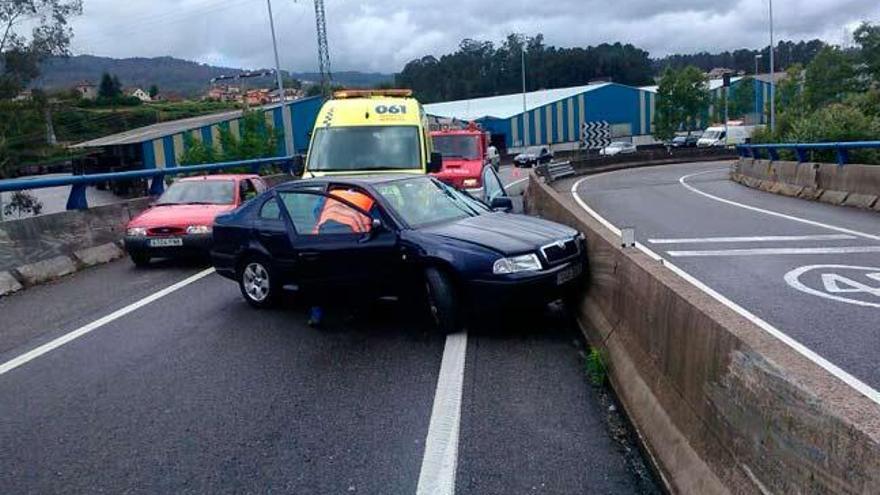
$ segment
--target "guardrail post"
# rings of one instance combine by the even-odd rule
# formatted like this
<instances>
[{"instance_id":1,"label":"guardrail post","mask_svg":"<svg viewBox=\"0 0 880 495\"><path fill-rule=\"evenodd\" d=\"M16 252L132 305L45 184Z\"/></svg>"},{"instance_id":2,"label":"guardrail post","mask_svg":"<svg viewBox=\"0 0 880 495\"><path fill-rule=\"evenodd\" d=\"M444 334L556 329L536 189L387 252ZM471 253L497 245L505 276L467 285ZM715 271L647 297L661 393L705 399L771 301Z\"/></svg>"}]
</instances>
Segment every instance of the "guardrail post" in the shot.
<instances>
[{"instance_id":1,"label":"guardrail post","mask_svg":"<svg viewBox=\"0 0 880 495\"><path fill-rule=\"evenodd\" d=\"M88 208L86 193L87 184L73 184L67 201L66 210L84 209Z\"/></svg>"},{"instance_id":2,"label":"guardrail post","mask_svg":"<svg viewBox=\"0 0 880 495\"><path fill-rule=\"evenodd\" d=\"M804 148L798 147L796 147L795 150L796 155L799 163L803 163L807 161L807 152Z\"/></svg>"},{"instance_id":3,"label":"guardrail post","mask_svg":"<svg viewBox=\"0 0 880 495\"><path fill-rule=\"evenodd\" d=\"M848 155L848 150L838 145L836 149L837 163L840 167L847 163L849 158Z\"/></svg>"},{"instance_id":4,"label":"guardrail post","mask_svg":"<svg viewBox=\"0 0 880 495\"><path fill-rule=\"evenodd\" d=\"M778 161L779 157L777 149L773 147L769 147L768 149L768 153L770 161Z\"/></svg>"},{"instance_id":5,"label":"guardrail post","mask_svg":"<svg viewBox=\"0 0 880 495\"><path fill-rule=\"evenodd\" d=\"M164 175L155 175L152 179L149 191L150 196L160 196L164 191Z\"/></svg>"}]
</instances>

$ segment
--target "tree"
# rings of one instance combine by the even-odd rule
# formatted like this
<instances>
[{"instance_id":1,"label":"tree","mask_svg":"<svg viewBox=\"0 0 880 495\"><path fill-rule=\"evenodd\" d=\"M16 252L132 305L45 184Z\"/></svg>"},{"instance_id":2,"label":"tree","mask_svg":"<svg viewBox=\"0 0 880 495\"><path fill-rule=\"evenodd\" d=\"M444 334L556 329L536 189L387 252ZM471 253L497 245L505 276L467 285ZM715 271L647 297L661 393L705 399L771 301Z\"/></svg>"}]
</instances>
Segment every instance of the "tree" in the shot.
<instances>
[{"instance_id":1,"label":"tree","mask_svg":"<svg viewBox=\"0 0 880 495\"><path fill-rule=\"evenodd\" d=\"M852 56L835 47L826 47L806 66L805 79L805 98L807 105L814 109L821 107L829 103L841 101L846 94L857 90L859 86Z\"/></svg>"},{"instance_id":2,"label":"tree","mask_svg":"<svg viewBox=\"0 0 880 495\"><path fill-rule=\"evenodd\" d=\"M16 191L12 193L9 203L3 206L3 213L7 216L15 215L18 219L28 215L38 215L42 212L43 204L35 195L27 191Z\"/></svg>"},{"instance_id":3,"label":"tree","mask_svg":"<svg viewBox=\"0 0 880 495\"><path fill-rule=\"evenodd\" d=\"M72 17L82 13L82 0L3 0L0 4L0 99L15 96L35 78L39 75L39 63L47 57L67 55L72 33L67 21Z\"/></svg>"},{"instance_id":4,"label":"tree","mask_svg":"<svg viewBox=\"0 0 880 495\"><path fill-rule=\"evenodd\" d=\"M149 87L148 93L151 99L153 99L157 97L159 93L159 89L157 85L154 84Z\"/></svg>"},{"instance_id":5,"label":"tree","mask_svg":"<svg viewBox=\"0 0 880 495\"><path fill-rule=\"evenodd\" d=\"M705 76L701 70L693 66L689 66L679 70L667 68L664 72L659 84L656 97L655 135L658 139L665 140L671 139L677 131L684 130L690 131L697 127L697 122L708 105L709 97Z\"/></svg>"},{"instance_id":6,"label":"tree","mask_svg":"<svg viewBox=\"0 0 880 495\"><path fill-rule=\"evenodd\" d=\"M119 98L122 94L120 81L115 75L111 76L110 74L105 72L102 76L99 86L98 93L98 97L106 99L112 99Z\"/></svg>"},{"instance_id":7,"label":"tree","mask_svg":"<svg viewBox=\"0 0 880 495\"><path fill-rule=\"evenodd\" d=\"M863 23L854 33L854 40L860 47L860 56L866 68L866 72L872 77L875 82L880 82L880 25L874 25L867 23Z\"/></svg>"},{"instance_id":8,"label":"tree","mask_svg":"<svg viewBox=\"0 0 880 495\"><path fill-rule=\"evenodd\" d=\"M761 109L755 109L756 97L755 99L756 84L755 79L747 76L739 80L729 88L730 94L730 100L728 112L731 119L741 118L749 114L760 113Z\"/></svg>"}]
</instances>

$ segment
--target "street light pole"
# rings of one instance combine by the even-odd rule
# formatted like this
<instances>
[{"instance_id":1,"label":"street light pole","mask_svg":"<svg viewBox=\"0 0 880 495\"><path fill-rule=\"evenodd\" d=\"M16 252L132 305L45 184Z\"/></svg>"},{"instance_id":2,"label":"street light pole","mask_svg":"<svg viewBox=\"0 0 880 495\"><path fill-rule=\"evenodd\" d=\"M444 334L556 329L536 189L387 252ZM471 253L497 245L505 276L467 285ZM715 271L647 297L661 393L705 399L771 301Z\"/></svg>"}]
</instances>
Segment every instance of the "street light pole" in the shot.
<instances>
[{"instance_id":1,"label":"street light pole","mask_svg":"<svg viewBox=\"0 0 880 495\"><path fill-rule=\"evenodd\" d=\"M269 17L270 25L274 54L276 74L277 85L280 101L283 104L285 100L283 81L280 66L279 56L276 37L273 14L272 9L271 0L267 0L267 5Z\"/></svg>"},{"instance_id":2,"label":"street light pole","mask_svg":"<svg viewBox=\"0 0 880 495\"><path fill-rule=\"evenodd\" d=\"M759 61L762 57L761 53L755 55L755 70L754 74L755 82L755 115L757 120L756 124L761 124L763 120L763 113L759 106L759 93L762 87L759 78L758 80L759 70Z\"/></svg>"},{"instance_id":3,"label":"street light pole","mask_svg":"<svg viewBox=\"0 0 880 495\"><path fill-rule=\"evenodd\" d=\"M526 103L526 74L525 51L524 45L521 51L521 63L522 85L522 93L523 111L523 115L525 115L527 106Z\"/></svg>"},{"instance_id":4,"label":"street light pole","mask_svg":"<svg viewBox=\"0 0 880 495\"><path fill-rule=\"evenodd\" d=\"M769 8L769 27L770 45L769 60L770 82L770 89L769 93L770 101L770 126L771 132L775 132L775 67L774 50L773 17L772 0L768 0Z\"/></svg>"}]
</instances>

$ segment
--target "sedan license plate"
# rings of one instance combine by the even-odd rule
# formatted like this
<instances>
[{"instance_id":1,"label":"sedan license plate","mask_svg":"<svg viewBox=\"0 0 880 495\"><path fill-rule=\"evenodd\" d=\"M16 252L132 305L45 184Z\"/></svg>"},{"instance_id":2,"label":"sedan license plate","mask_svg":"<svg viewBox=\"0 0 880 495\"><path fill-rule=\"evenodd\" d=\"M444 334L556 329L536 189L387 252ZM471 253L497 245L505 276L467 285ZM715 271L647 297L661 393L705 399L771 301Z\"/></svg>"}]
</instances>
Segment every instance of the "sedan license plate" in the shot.
<instances>
[{"instance_id":1,"label":"sedan license plate","mask_svg":"<svg viewBox=\"0 0 880 495\"><path fill-rule=\"evenodd\" d=\"M581 264L576 264L571 266L564 269L557 274L557 285L561 285L566 283L577 278L581 274L582 270Z\"/></svg>"},{"instance_id":2,"label":"sedan license plate","mask_svg":"<svg viewBox=\"0 0 880 495\"><path fill-rule=\"evenodd\" d=\"M178 247L183 245L182 238L170 237L168 238L158 238L149 240L149 246L154 248L165 247Z\"/></svg>"}]
</instances>

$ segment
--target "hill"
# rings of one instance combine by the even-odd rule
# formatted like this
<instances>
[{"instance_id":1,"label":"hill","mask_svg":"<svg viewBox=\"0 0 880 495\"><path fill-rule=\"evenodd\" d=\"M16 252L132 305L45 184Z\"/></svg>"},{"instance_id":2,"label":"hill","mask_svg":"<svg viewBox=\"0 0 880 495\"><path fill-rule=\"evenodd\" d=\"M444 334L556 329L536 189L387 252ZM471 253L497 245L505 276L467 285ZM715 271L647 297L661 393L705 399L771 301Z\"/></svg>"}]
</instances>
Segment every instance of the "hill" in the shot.
<instances>
[{"instance_id":1,"label":"hill","mask_svg":"<svg viewBox=\"0 0 880 495\"><path fill-rule=\"evenodd\" d=\"M107 72L117 75L125 86L137 86L145 88L155 84L163 91L170 91L189 96L197 96L204 92L212 78L222 75L232 75L244 71L237 68L213 66L171 57L141 58L128 58L120 59L87 55L80 55L66 58L51 58L42 65L42 74L37 84L47 89L61 89L70 87L83 80L98 83L102 73ZM356 87L371 86L381 82L393 81L394 75L353 71L334 72L334 81L340 85ZM306 81L317 81L319 77L318 73L305 72L289 74L295 78ZM266 85L273 84L270 79Z\"/></svg>"}]
</instances>

